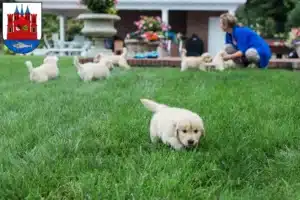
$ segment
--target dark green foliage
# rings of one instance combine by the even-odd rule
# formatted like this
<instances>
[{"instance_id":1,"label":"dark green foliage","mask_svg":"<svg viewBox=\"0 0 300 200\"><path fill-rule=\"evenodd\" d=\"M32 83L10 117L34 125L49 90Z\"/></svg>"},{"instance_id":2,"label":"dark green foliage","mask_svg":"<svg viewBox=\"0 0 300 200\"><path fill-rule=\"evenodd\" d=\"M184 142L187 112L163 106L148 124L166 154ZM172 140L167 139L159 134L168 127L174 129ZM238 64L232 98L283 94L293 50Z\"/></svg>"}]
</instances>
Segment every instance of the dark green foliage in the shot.
<instances>
[{"instance_id":1,"label":"dark green foliage","mask_svg":"<svg viewBox=\"0 0 300 200\"><path fill-rule=\"evenodd\" d=\"M298 2L295 7L290 13L288 17L288 25L291 27L300 27L300 2Z\"/></svg>"},{"instance_id":2,"label":"dark green foliage","mask_svg":"<svg viewBox=\"0 0 300 200\"><path fill-rule=\"evenodd\" d=\"M256 11L252 9L247 8L246 5L241 5L236 11L236 17L238 18L239 22L243 24L244 26L248 26L253 29L260 33L264 38L273 38L276 32L276 25L275 21L271 18L270 17L266 18L261 17L257 17L258 15Z\"/></svg>"},{"instance_id":3,"label":"dark green foliage","mask_svg":"<svg viewBox=\"0 0 300 200\"><path fill-rule=\"evenodd\" d=\"M247 21L250 24L255 25L256 23L262 26L266 26L266 19L268 19L268 24L272 21L275 23L273 32L276 33L282 33L286 31L286 28L289 12L294 9L295 5L298 1L299 0L270 0L266 1L256 0L247 0L246 4L245 4L244 8L242 7L240 11L239 9L238 11L239 19L244 19L245 18L247 19L243 21ZM264 29L267 31L270 31L270 23L269 27ZM244 14L241 10L245 12L248 14ZM266 33L267 35L270 33Z\"/></svg>"},{"instance_id":4,"label":"dark green foliage","mask_svg":"<svg viewBox=\"0 0 300 200\"><path fill-rule=\"evenodd\" d=\"M95 13L106 13L108 9L114 6L114 1L112 0L81 0L81 3L87 6L88 9Z\"/></svg>"}]
</instances>

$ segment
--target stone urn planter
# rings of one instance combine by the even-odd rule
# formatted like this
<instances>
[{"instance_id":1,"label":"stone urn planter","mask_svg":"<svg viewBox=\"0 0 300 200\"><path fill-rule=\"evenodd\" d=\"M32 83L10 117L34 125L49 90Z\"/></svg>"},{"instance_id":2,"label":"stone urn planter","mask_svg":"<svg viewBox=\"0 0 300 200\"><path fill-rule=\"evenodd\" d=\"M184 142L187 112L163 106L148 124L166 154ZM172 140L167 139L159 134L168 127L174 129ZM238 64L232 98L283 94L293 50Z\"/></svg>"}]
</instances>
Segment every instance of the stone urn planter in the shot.
<instances>
[{"instance_id":1,"label":"stone urn planter","mask_svg":"<svg viewBox=\"0 0 300 200\"><path fill-rule=\"evenodd\" d=\"M146 42L145 41L144 46L145 51L149 52L150 51L157 51L157 49L159 46L161 42L159 41L148 41L150 42Z\"/></svg>"},{"instance_id":2,"label":"stone urn planter","mask_svg":"<svg viewBox=\"0 0 300 200\"><path fill-rule=\"evenodd\" d=\"M142 53L154 51L158 51L157 50L160 44L160 41L148 41L133 39L125 39L124 43L125 43L127 50L127 56L132 58L133 57L138 53Z\"/></svg>"},{"instance_id":3,"label":"stone urn planter","mask_svg":"<svg viewBox=\"0 0 300 200\"><path fill-rule=\"evenodd\" d=\"M124 42L127 49L127 57L133 58L137 53L142 53L143 51L143 42L142 40L132 39L125 39Z\"/></svg>"},{"instance_id":4,"label":"stone urn planter","mask_svg":"<svg viewBox=\"0 0 300 200\"><path fill-rule=\"evenodd\" d=\"M81 31L84 35L89 36L93 38L95 42L94 47L92 47L89 51L88 49L87 56L89 57L93 57L97 54L99 53L103 53L105 55L112 55L113 53L110 49L106 49L104 41L105 39L113 37L117 32L117 31L114 26L115 22L121 19L119 16L115 15L106 14L88 13L83 13L85 14L81 14L76 18L84 21L84 26L82 30Z\"/></svg>"}]
</instances>

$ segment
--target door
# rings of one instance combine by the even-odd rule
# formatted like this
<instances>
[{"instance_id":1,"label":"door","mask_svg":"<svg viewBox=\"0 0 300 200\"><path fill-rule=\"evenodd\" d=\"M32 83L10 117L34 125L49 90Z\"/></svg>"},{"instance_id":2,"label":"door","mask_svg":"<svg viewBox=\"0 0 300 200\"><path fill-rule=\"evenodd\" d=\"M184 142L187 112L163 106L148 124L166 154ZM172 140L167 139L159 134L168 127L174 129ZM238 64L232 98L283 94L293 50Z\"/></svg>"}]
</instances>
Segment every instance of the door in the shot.
<instances>
[{"instance_id":1,"label":"door","mask_svg":"<svg viewBox=\"0 0 300 200\"><path fill-rule=\"evenodd\" d=\"M219 25L220 18L218 17L209 17L208 28L208 52L213 56L214 56L222 49L224 49L225 39L225 34L221 29Z\"/></svg>"}]
</instances>

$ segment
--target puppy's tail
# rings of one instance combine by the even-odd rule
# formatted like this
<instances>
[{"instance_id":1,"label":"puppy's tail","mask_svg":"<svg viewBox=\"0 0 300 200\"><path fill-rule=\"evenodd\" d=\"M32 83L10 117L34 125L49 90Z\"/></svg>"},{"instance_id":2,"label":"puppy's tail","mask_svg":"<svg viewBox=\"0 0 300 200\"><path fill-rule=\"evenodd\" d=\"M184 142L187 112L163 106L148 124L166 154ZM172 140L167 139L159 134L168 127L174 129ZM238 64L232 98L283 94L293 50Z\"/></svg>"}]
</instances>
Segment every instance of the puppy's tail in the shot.
<instances>
[{"instance_id":1,"label":"puppy's tail","mask_svg":"<svg viewBox=\"0 0 300 200\"><path fill-rule=\"evenodd\" d=\"M81 67L81 65L77 56L74 56L73 59L73 63L77 70L79 70Z\"/></svg>"},{"instance_id":2,"label":"puppy's tail","mask_svg":"<svg viewBox=\"0 0 300 200\"><path fill-rule=\"evenodd\" d=\"M31 61L26 61L25 64L27 67L29 72L32 72L33 68L34 70L33 65Z\"/></svg>"},{"instance_id":3,"label":"puppy's tail","mask_svg":"<svg viewBox=\"0 0 300 200\"><path fill-rule=\"evenodd\" d=\"M186 53L187 53L186 49L182 48L180 54L181 58L185 58L186 57Z\"/></svg>"},{"instance_id":4,"label":"puppy's tail","mask_svg":"<svg viewBox=\"0 0 300 200\"><path fill-rule=\"evenodd\" d=\"M160 104L154 101L147 99L140 99L140 100L145 107L149 110L153 112L157 112L164 108L168 108L168 106L163 104Z\"/></svg>"}]
</instances>

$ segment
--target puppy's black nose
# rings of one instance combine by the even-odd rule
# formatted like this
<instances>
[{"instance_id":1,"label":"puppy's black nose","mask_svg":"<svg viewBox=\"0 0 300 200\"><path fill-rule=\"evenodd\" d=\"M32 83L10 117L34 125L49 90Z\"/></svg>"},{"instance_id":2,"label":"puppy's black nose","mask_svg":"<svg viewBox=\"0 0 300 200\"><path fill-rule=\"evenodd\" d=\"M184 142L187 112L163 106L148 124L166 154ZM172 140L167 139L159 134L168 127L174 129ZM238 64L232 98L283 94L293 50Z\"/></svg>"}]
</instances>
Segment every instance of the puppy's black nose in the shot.
<instances>
[{"instance_id":1,"label":"puppy's black nose","mask_svg":"<svg viewBox=\"0 0 300 200\"><path fill-rule=\"evenodd\" d=\"M188 145L193 145L194 144L194 140L188 140L187 143L188 141Z\"/></svg>"}]
</instances>

